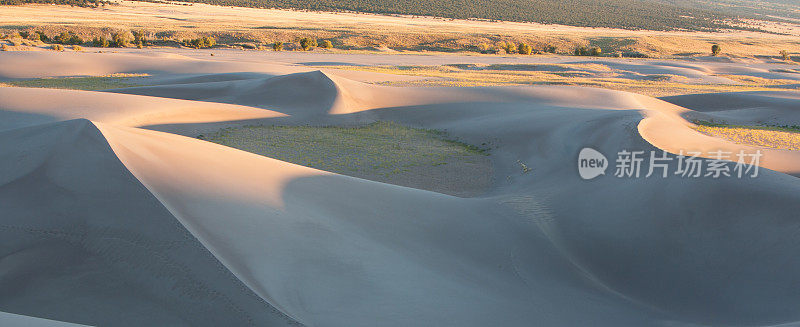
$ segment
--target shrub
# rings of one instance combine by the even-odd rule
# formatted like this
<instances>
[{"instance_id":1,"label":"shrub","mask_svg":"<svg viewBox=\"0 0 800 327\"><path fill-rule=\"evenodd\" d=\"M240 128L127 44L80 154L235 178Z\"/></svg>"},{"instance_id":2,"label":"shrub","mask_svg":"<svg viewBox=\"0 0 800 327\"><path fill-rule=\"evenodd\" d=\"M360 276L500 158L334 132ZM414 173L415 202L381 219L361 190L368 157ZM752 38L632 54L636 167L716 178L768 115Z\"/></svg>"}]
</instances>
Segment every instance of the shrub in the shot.
<instances>
[{"instance_id":1,"label":"shrub","mask_svg":"<svg viewBox=\"0 0 800 327\"><path fill-rule=\"evenodd\" d=\"M500 46L507 52L505 53L511 54L515 53L517 49L515 44L511 42L505 42Z\"/></svg>"},{"instance_id":2,"label":"shrub","mask_svg":"<svg viewBox=\"0 0 800 327\"><path fill-rule=\"evenodd\" d=\"M202 37L200 38L192 39L187 42L187 46L198 49L203 48L210 48L216 45L216 40L212 37Z\"/></svg>"},{"instance_id":3,"label":"shrub","mask_svg":"<svg viewBox=\"0 0 800 327\"><path fill-rule=\"evenodd\" d=\"M98 47L109 47L110 44L108 40L105 36L98 36L100 37L95 37L92 42L93 46Z\"/></svg>"},{"instance_id":4,"label":"shrub","mask_svg":"<svg viewBox=\"0 0 800 327\"><path fill-rule=\"evenodd\" d=\"M50 40L50 38L42 32L40 31L35 31L34 33L39 40L43 42L49 42Z\"/></svg>"},{"instance_id":5,"label":"shrub","mask_svg":"<svg viewBox=\"0 0 800 327\"><path fill-rule=\"evenodd\" d=\"M144 46L147 42L143 31L133 31L133 43L137 45L137 47L139 47Z\"/></svg>"},{"instance_id":6,"label":"shrub","mask_svg":"<svg viewBox=\"0 0 800 327\"><path fill-rule=\"evenodd\" d=\"M329 49L333 48L332 42L328 40L323 40L320 45L320 47L327 49Z\"/></svg>"},{"instance_id":7,"label":"shrub","mask_svg":"<svg viewBox=\"0 0 800 327\"><path fill-rule=\"evenodd\" d=\"M789 52L786 50L781 50L779 53L781 56L783 60L791 60Z\"/></svg>"},{"instance_id":8,"label":"shrub","mask_svg":"<svg viewBox=\"0 0 800 327\"><path fill-rule=\"evenodd\" d=\"M547 45L549 46L545 46L544 51L550 53L556 53L557 51L557 47L552 45Z\"/></svg>"},{"instance_id":9,"label":"shrub","mask_svg":"<svg viewBox=\"0 0 800 327\"><path fill-rule=\"evenodd\" d=\"M712 56L716 56L720 54L721 52L721 46L717 44L713 44L711 49L712 55Z\"/></svg>"},{"instance_id":10,"label":"shrub","mask_svg":"<svg viewBox=\"0 0 800 327\"><path fill-rule=\"evenodd\" d=\"M64 49L63 45L59 44L53 44L51 47L52 50L59 51L64 51Z\"/></svg>"},{"instance_id":11,"label":"shrub","mask_svg":"<svg viewBox=\"0 0 800 327\"><path fill-rule=\"evenodd\" d=\"M283 42L279 41L278 41L273 44L273 50L276 51L282 51L283 49Z\"/></svg>"},{"instance_id":12,"label":"shrub","mask_svg":"<svg viewBox=\"0 0 800 327\"><path fill-rule=\"evenodd\" d=\"M521 43L518 45L517 52L520 54L526 55L530 55L532 51L532 47L524 43Z\"/></svg>"},{"instance_id":13,"label":"shrub","mask_svg":"<svg viewBox=\"0 0 800 327\"><path fill-rule=\"evenodd\" d=\"M111 44L116 47L127 47L133 39L133 34L129 31L121 31L123 32L118 32L113 34L112 37Z\"/></svg>"},{"instance_id":14,"label":"shrub","mask_svg":"<svg viewBox=\"0 0 800 327\"><path fill-rule=\"evenodd\" d=\"M2 44L1 46L0 44L0 51L9 51L9 49L7 45L6 44Z\"/></svg>"},{"instance_id":15,"label":"shrub","mask_svg":"<svg viewBox=\"0 0 800 327\"><path fill-rule=\"evenodd\" d=\"M61 34L57 35L53 38L54 43L65 44L70 41L71 35L67 32L62 32Z\"/></svg>"},{"instance_id":16,"label":"shrub","mask_svg":"<svg viewBox=\"0 0 800 327\"><path fill-rule=\"evenodd\" d=\"M318 45L316 40L314 39L306 38L302 38L300 41L300 45L303 50L309 50Z\"/></svg>"},{"instance_id":17,"label":"shrub","mask_svg":"<svg viewBox=\"0 0 800 327\"><path fill-rule=\"evenodd\" d=\"M41 41L41 37L39 33L37 32L33 32L31 33L27 33L29 34L25 37L29 40L34 41Z\"/></svg>"},{"instance_id":18,"label":"shrub","mask_svg":"<svg viewBox=\"0 0 800 327\"><path fill-rule=\"evenodd\" d=\"M574 50L574 55L577 56L583 56L587 55L589 51L588 50L586 47L579 47Z\"/></svg>"},{"instance_id":19,"label":"shrub","mask_svg":"<svg viewBox=\"0 0 800 327\"><path fill-rule=\"evenodd\" d=\"M84 41L81 37L77 35L73 32L62 32L62 33L54 37L53 40L56 43L69 45L82 44Z\"/></svg>"},{"instance_id":20,"label":"shrub","mask_svg":"<svg viewBox=\"0 0 800 327\"><path fill-rule=\"evenodd\" d=\"M602 52L601 48L597 47L594 47L590 49L589 55L594 56L600 56Z\"/></svg>"},{"instance_id":21,"label":"shrub","mask_svg":"<svg viewBox=\"0 0 800 327\"><path fill-rule=\"evenodd\" d=\"M29 38L27 37L31 34L29 32L25 31L21 31L17 33L19 34L18 35L22 38Z\"/></svg>"},{"instance_id":22,"label":"shrub","mask_svg":"<svg viewBox=\"0 0 800 327\"><path fill-rule=\"evenodd\" d=\"M73 48L72 46L73 51L83 51L83 48L79 45L73 45Z\"/></svg>"}]
</instances>

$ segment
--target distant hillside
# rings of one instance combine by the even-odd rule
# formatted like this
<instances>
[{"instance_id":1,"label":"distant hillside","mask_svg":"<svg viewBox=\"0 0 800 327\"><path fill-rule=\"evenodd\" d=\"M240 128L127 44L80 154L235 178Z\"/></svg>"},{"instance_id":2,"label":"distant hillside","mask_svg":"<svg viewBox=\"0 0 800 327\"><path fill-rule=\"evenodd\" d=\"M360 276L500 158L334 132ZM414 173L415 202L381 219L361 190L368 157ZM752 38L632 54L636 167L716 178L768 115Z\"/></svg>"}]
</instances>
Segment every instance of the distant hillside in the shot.
<instances>
[{"instance_id":1,"label":"distant hillside","mask_svg":"<svg viewBox=\"0 0 800 327\"><path fill-rule=\"evenodd\" d=\"M660 2L669 5L673 5L715 11L724 11L732 14L743 15L749 15L786 18L800 20L800 0L660 0Z\"/></svg>"},{"instance_id":2,"label":"distant hillside","mask_svg":"<svg viewBox=\"0 0 800 327\"><path fill-rule=\"evenodd\" d=\"M0 5L18 5L30 3L49 4L54 4L75 6L84 7L97 7L101 5L108 4L108 1L100 0L0 0Z\"/></svg>"},{"instance_id":3,"label":"distant hillside","mask_svg":"<svg viewBox=\"0 0 800 327\"><path fill-rule=\"evenodd\" d=\"M185 0L191 2L228 6L267 8L282 8L327 11L351 11L372 13L418 15L465 19L470 18L554 24L589 27L609 27L631 29L670 30L700 30L705 31L732 27L721 21L736 18L718 11L689 8L662 2L639 0ZM162 0L139 0L160 2Z\"/></svg>"}]
</instances>

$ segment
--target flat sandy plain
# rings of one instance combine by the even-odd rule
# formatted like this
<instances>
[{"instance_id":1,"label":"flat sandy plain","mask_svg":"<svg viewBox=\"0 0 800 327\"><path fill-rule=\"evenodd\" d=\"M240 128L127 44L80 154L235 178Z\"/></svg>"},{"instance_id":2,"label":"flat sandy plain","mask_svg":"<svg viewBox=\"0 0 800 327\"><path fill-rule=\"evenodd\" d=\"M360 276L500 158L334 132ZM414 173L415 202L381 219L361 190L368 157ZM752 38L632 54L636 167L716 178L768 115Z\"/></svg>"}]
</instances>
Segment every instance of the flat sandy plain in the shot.
<instances>
[{"instance_id":1,"label":"flat sandy plain","mask_svg":"<svg viewBox=\"0 0 800 327\"><path fill-rule=\"evenodd\" d=\"M118 74L147 74L126 81L130 87L93 91L0 86L0 325L191 326L696 326L701 325L800 326L800 233L800 151L750 146L699 133L692 120L741 125L800 125L797 65L770 58L615 59L556 56L482 56L172 49L168 48L103 50L87 48L83 51L0 51L0 83L31 79ZM415 128L444 131L466 144L488 144L492 179L481 194L461 197L310 168L197 139L225 128L260 125L358 125L387 120ZM430 85L446 78L365 69L377 67L454 65L503 65L510 75L544 65L574 65L590 73L599 69L635 81L649 75L678 75L685 85L738 85L751 78L782 81L777 86L764 82L765 91L682 93L660 98L624 91L572 85L524 85L452 86ZM621 150L669 152L672 159L681 151L763 152L758 177L615 177L613 161ZM594 148L612 161L605 174L583 181L577 171L577 155L584 146ZM677 159L667 164L669 172L677 171Z\"/></svg>"}]
</instances>

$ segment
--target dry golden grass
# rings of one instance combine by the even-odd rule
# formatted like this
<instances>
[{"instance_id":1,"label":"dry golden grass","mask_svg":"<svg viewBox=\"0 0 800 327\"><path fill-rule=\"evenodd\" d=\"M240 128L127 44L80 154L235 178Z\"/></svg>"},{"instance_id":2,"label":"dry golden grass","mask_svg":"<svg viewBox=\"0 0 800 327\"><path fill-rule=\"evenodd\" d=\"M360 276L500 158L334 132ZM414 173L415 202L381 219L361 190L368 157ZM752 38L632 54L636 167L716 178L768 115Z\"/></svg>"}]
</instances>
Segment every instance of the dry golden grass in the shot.
<instances>
[{"instance_id":1,"label":"dry golden grass","mask_svg":"<svg viewBox=\"0 0 800 327\"><path fill-rule=\"evenodd\" d=\"M452 86L459 87L521 85L567 85L596 87L637 93L656 97L689 94L725 92L785 90L776 86L796 85L796 81L786 80L767 80L756 78L754 80L744 77L734 79L741 84L689 84L684 77L666 74L656 75L641 75L631 78L629 72L616 71L602 64L526 64L524 65L494 65L486 66L464 65L424 66L338 66L329 68L356 70L394 74L429 77L433 79L415 81L385 82L380 84L396 86Z\"/></svg>"},{"instance_id":2,"label":"dry golden grass","mask_svg":"<svg viewBox=\"0 0 800 327\"><path fill-rule=\"evenodd\" d=\"M704 134L725 139L735 143L777 149L800 151L800 129L763 126L751 126L723 125L704 123L698 122L694 129Z\"/></svg>"}]
</instances>

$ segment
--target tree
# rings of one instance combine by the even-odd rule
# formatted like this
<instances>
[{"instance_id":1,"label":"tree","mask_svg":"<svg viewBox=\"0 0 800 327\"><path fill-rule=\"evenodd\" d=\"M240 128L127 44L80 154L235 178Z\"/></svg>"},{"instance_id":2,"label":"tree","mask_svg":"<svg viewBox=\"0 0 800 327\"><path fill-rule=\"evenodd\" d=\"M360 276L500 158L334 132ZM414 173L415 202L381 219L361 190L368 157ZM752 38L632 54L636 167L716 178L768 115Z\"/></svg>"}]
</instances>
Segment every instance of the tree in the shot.
<instances>
[{"instance_id":1,"label":"tree","mask_svg":"<svg viewBox=\"0 0 800 327\"><path fill-rule=\"evenodd\" d=\"M333 48L332 42L328 40L323 40L320 45L320 47L327 49L329 49Z\"/></svg>"},{"instance_id":2,"label":"tree","mask_svg":"<svg viewBox=\"0 0 800 327\"><path fill-rule=\"evenodd\" d=\"M202 37L200 38L192 39L186 42L188 47L189 46L197 49L204 48L210 48L216 45L216 40L212 37Z\"/></svg>"},{"instance_id":3,"label":"tree","mask_svg":"<svg viewBox=\"0 0 800 327\"><path fill-rule=\"evenodd\" d=\"M600 56L602 52L601 48L597 47L594 47L590 49L589 55L594 56Z\"/></svg>"},{"instance_id":4,"label":"tree","mask_svg":"<svg viewBox=\"0 0 800 327\"><path fill-rule=\"evenodd\" d=\"M111 44L116 47L127 47L133 39L133 34L129 31L122 31L120 32L114 33L112 36Z\"/></svg>"},{"instance_id":5,"label":"tree","mask_svg":"<svg viewBox=\"0 0 800 327\"><path fill-rule=\"evenodd\" d=\"M144 31L134 31L132 32L133 36L133 43L139 48L140 48L145 45L146 45L147 41L144 35Z\"/></svg>"},{"instance_id":6,"label":"tree","mask_svg":"<svg viewBox=\"0 0 800 327\"><path fill-rule=\"evenodd\" d=\"M524 43L521 43L518 45L517 52L520 54L526 55L530 55L532 51L532 47Z\"/></svg>"},{"instance_id":7,"label":"tree","mask_svg":"<svg viewBox=\"0 0 800 327\"><path fill-rule=\"evenodd\" d=\"M282 51L283 49L283 42L279 41L276 41L273 45L273 50L276 51Z\"/></svg>"},{"instance_id":8,"label":"tree","mask_svg":"<svg viewBox=\"0 0 800 327\"><path fill-rule=\"evenodd\" d=\"M721 52L721 46L717 44L713 44L711 49L712 55L712 56L716 56L720 54Z\"/></svg>"},{"instance_id":9,"label":"tree","mask_svg":"<svg viewBox=\"0 0 800 327\"><path fill-rule=\"evenodd\" d=\"M100 35L102 36L96 37L94 38L92 42L94 47L109 47L109 43L108 39L104 36Z\"/></svg>"},{"instance_id":10,"label":"tree","mask_svg":"<svg viewBox=\"0 0 800 327\"><path fill-rule=\"evenodd\" d=\"M779 53L781 56L783 60L790 60L791 58L789 52L786 50L781 50Z\"/></svg>"},{"instance_id":11,"label":"tree","mask_svg":"<svg viewBox=\"0 0 800 327\"><path fill-rule=\"evenodd\" d=\"M511 42L505 42L502 44L502 48L509 54L512 54L516 52L517 48L515 44Z\"/></svg>"},{"instance_id":12,"label":"tree","mask_svg":"<svg viewBox=\"0 0 800 327\"><path fill-rule=\"evenodd\" d=\"M303 50L309 50L312 48L317 46L318 45L316 40L314 39L306 38L302 38L300 41L300 45Z\"/></svg>"},{"instance_id":13,"label":"tree","mask_svg":"<svg viewBox=\"0 0 800 327\"><path fill-rule=\"evenodd\" d=\"M40 31L35 31L34 33L38 35L39 40L43 41L41 42L46 42L50 41L50 38L42 32Z\"/></svg>"}]
</instances>

